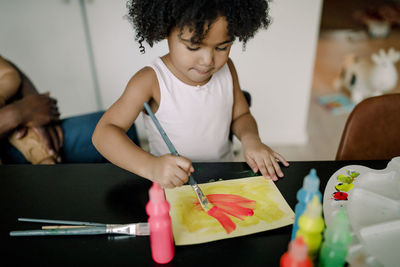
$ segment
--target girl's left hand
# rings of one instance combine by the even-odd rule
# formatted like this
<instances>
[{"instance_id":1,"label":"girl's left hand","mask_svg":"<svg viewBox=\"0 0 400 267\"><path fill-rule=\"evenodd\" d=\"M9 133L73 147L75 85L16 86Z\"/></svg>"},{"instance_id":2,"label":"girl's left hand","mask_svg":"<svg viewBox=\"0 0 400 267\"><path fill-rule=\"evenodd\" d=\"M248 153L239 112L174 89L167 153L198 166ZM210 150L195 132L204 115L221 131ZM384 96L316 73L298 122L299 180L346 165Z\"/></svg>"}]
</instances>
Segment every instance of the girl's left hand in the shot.
<instances>
[{"instance_id":1,"label":"girl's left hand","mask_svg":"<svg viewBox=\"0 0 400 267\"><path fill-rule=\"evenodd\" d=\"M283 163L284 166L288 167L289 163L285 159L283 156L273 150L269 147L258 140L247 140L243 145L243 154L245 159L247 163L252 169L254 173L260 171L263 176L274 181L276 181L284 176L282 171L277 160Z\"/></svg>"}]
</instances>

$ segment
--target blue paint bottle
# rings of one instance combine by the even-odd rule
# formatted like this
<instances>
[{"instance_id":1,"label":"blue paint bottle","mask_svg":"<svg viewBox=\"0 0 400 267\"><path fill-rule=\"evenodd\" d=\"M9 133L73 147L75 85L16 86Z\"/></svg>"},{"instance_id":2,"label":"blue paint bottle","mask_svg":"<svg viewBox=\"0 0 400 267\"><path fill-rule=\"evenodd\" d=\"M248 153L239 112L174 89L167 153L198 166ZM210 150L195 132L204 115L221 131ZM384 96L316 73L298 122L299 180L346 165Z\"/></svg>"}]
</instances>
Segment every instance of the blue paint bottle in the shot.
<instances>
[{"instance_id":1,"label":"blue paint bottle","mask_svg":"<svg viewBox=\"0 0 400 267\"><path fill-rule=\"evenodd\" d=\"M302 188L297 192L297 198L298 202L295 207L295 221L293 225L291 239L292 241L296 236L298 229L298 221L300 216L304 213L307 203L311 201L315 194L321 202L322 195L319 189L320 181L315 169L311 169L308 175L304 177L303 184Z\"/></svg>"}]
</instances>

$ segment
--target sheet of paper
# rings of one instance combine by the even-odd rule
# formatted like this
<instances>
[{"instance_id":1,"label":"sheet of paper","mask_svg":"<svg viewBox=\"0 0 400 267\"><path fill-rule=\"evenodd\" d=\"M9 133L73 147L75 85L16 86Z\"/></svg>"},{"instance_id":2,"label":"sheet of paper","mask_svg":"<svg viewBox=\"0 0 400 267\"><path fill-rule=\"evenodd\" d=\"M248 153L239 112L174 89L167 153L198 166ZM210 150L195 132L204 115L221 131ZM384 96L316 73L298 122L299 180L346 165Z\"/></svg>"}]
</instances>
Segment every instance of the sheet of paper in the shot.
<instances>
[{"instance_id":1,"label":"sheet of paper","mask_svg":"<svg viewBox=\"0 0 400 267\"><path fill-rule=\"evenodd\" d=\"M228 215L237 228L228 234L219 222L215 218L210 216L195 203L198 201L192 188L188 185L172 189L165 189L166 197L170 204L170 213L172 222L175 245L185 245L203 243L228 238L236 237L282 227L294 223L294 213L278 189L272 181L259 176L260 177L254 177L220 181L204 184L199 184L205 195L220 194L230 194L240 196L255 202L254 214L241 219Z\"/></svg>"}]
</instances>

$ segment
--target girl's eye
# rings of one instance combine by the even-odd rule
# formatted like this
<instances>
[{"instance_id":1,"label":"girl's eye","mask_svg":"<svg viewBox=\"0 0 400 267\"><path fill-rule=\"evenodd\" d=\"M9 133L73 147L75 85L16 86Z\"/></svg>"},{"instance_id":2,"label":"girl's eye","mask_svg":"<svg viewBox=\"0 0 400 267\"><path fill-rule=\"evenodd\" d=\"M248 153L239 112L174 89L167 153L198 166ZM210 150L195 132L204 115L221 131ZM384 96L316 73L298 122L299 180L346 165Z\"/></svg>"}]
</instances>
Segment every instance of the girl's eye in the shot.
<instances>
[{"instance_id":1,"label":"girl's eye","mask_svg":"<svg viewBox=\"0 0 400 267\"><path fill-rule=\"evenodd\" d=\"M201 47L193 47L187 46L187 49L191 51L196 51Z\"/></svg>"},{"instance_id":2,"label":"girl's eye","mask_svg":"<svg viewBox=\"0 0 400 267\"><path fill-rule=\"evenodd\" d=\"M229 46L224 46L226 47L216 47L216 50L219 51L226 51L228 47Z\"/></svg>"}]
</instances>

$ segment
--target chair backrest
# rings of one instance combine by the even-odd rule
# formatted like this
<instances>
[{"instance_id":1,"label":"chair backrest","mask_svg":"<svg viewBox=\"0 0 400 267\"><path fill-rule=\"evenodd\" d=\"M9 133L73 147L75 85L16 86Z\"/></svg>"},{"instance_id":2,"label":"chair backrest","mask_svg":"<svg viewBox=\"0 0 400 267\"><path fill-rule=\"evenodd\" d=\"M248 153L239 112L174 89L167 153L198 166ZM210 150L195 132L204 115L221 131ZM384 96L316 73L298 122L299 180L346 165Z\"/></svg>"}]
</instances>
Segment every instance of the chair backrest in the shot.
<instances>
[{"instance_id":1,"label":"chair backrest","mask_svg":"<svg viewBox=\"0 0 400 267\"><path fill-rule=\"evenodd\" d=\"M400 94L388 94L384 95L368 98L356 105L347 120L336 155L336 160L374 160L385 159L387 160L400 155Z\"/></svg>"}]
</instances>

